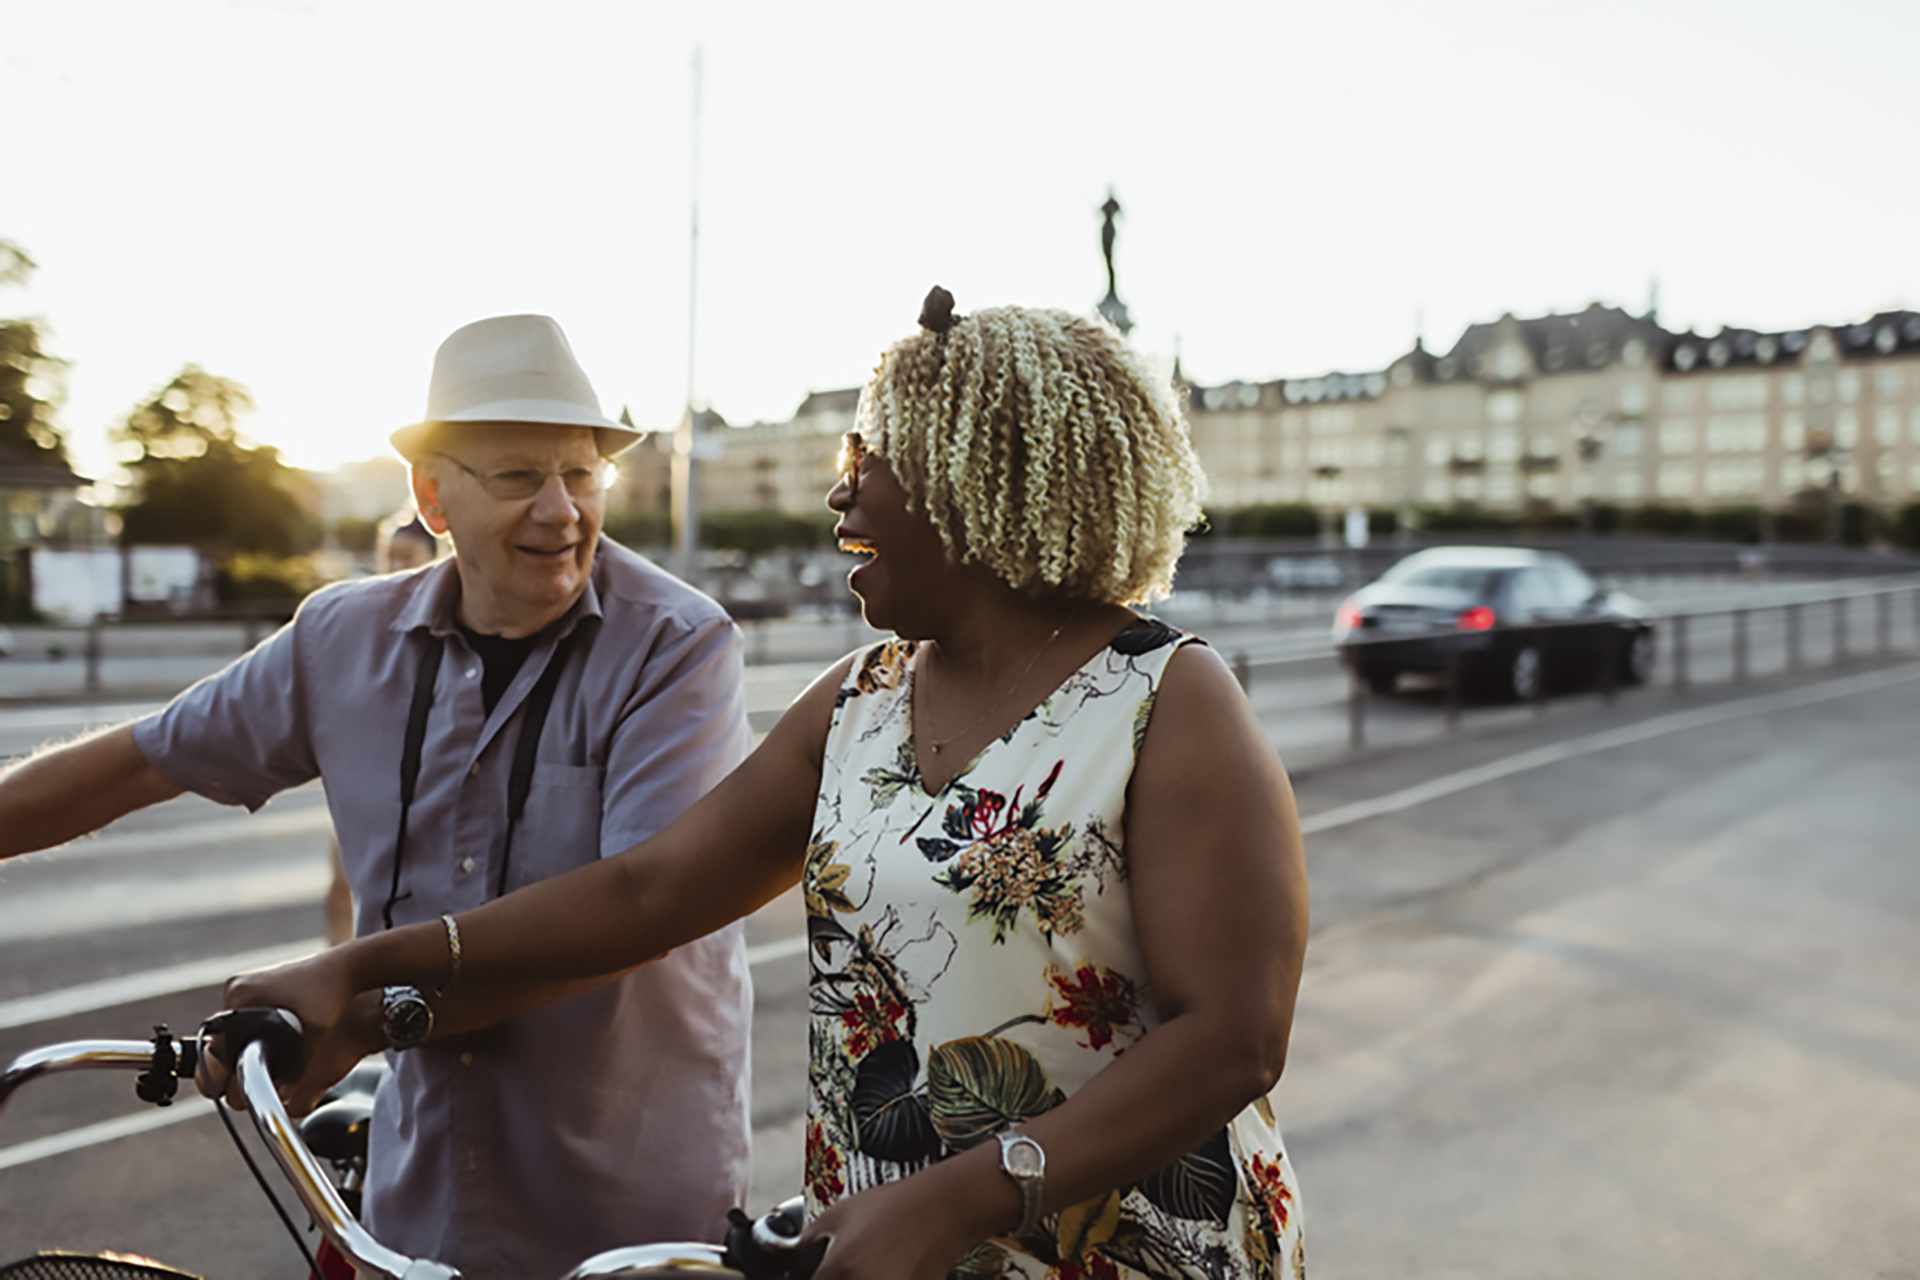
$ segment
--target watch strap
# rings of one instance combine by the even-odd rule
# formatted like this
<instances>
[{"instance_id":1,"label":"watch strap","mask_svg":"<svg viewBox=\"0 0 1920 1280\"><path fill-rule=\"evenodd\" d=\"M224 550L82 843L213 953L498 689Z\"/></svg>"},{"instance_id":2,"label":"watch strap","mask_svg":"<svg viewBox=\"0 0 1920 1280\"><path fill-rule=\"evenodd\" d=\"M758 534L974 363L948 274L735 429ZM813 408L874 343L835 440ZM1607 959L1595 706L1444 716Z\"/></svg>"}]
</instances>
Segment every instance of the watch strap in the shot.
<instances>
[{"instance_id":1,"label":"watch strap","mask_svg":"<svg viewBox=\"0 0 1920 1280\"><path fill-rule=\"evenodd\" d=\"M1040 1219L1044 1184L1045 1151L1036 1140L1028 1136L1007 1131L997 1135L1001 1150L1000 1168L1015 1184L1022 1196L1022 1213L1020 1222L1012 1234L1016 1236L1023 1236L1032 1231Z\"/></svg>"}]
</instances>

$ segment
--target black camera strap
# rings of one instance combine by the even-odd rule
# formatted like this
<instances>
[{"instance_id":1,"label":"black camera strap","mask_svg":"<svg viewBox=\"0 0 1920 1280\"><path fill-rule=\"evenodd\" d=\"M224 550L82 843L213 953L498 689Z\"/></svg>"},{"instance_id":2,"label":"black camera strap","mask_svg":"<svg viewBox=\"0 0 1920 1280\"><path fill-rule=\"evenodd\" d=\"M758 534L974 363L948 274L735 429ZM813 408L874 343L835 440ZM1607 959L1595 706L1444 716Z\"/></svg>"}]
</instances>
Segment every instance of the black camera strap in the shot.
<instances>
[{"instance_id":1,"label":"black camera strap","mask_svg":"<svg viewBox=\"0 0 1920 1280\"><path fill-rule=\"evenodd\" d=\"M505 894L515 829L524 812L530 794L538 747L559 681L580 630L576 629L560 640L525 704L508 783L508 821L495 891L496 897ZM417 669L404 740L400 774L400 810L389 897L382 909L383 926L392 928L394 905L412 896L400 890L410 811L416 792L427 725L437 677L445 651L445 638L431 637Z\"/></svg>"}]
</instances>

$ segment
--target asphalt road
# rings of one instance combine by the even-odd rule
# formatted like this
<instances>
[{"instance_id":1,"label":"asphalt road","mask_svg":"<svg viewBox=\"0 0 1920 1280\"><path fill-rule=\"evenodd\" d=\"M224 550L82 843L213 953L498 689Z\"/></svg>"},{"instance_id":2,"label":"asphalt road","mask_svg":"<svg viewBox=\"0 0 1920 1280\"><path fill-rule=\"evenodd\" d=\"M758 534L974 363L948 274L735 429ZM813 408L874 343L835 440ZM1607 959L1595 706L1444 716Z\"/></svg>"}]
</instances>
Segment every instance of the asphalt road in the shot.
<instances>
[{"instance_id":1,"label":"asphalt road","mask_svg":"<svg viewBox=\"0 0 1920 1280\"><path fill-rule=\"evenodd\" d=\"M1478 707L1448 736L1435 698L1417 693L1370 703L1372 752L1346 753L1345 682L1324 651L1324 618L1267 616L1248 603L1188 616L1223 652L1255 655L1250 694L1294 771L1308 830L1316 925L1288 1075L1276 1097L1303 1180L1317 1276L1833 1275L1920 1275L1920 1229L1909 1206L1920 1159L1920 945L1908 923L1920 901L1916 845L1920 666L1868 657L1742 686L1711 682L1713 642L1703 636L1692 690L1639 689L1607 707L1593 694L1557 698L1548 709ZM191 971L196 963L293 947L316 935L326 839L321 793L309 787L250 817L187 799L132 818L98 839L0 871L0 1059L57 1039L142 1035L153 1020L191 1027L210 1009L218 980ZM0 1259L45 1246L135 1249L220 1279L298 1274L298 1261L203 1103L142 1111L125 1076L72 1075L30 1085L0 1117ZM800 908L789 896L754 919L756 1204L798 1185L805 1018ZM750 677L751 712L762 727L849 634L832 623L803 657L781 641ZM94 709L42 706L0 710L0 753L137 710L121 705ZM134 998L88 985L168 969L186 989ZM49 1154L102 1122L175 1118L164 1127Z\"/></svg>"}]
</instances>

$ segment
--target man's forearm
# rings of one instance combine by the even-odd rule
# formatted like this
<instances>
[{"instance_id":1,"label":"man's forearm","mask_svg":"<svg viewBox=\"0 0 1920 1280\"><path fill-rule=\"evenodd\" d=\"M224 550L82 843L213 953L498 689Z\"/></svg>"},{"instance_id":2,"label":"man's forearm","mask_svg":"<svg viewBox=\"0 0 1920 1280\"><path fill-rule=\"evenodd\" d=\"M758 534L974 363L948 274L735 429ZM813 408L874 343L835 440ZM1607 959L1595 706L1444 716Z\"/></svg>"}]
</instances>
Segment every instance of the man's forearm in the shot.
<instances>
[{"instance_id":1,"label":"man's forearm","mask_svg":"<svg viewBox=\"0 0 1920 1280\"><path fill-rule=\"evenodd\" d=\"M0 859L51 847L102 828L129 812L173 797L180 793L153 768L135 743L131 726L122 726L33 756L0 774Z\"/></svg>"}]
</instances>

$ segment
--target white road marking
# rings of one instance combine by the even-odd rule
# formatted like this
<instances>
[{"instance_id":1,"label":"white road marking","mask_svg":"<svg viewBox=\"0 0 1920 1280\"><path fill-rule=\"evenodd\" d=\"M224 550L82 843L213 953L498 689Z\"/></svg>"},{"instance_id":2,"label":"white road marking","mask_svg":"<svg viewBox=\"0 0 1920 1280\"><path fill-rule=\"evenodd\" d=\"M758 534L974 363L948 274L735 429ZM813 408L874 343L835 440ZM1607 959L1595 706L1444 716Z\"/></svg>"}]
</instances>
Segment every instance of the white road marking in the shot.
<instances>
[{"instance_id":1,"label":"white road marking","mask_svg":"<svg viewBox=\"0 0 1920 1280\"><path fill-rule=\"evenodd\" d=\"M0 1004L0 1030L145 999L218 984L233 974L297 959L323 947L323 939L311 940L182 964L150 973L91 983ZM170 1109L153 1109L59 1133L0 1150L1 1170L157 1129L212 1111L201 1099L183 1099ZM805 934L797 934L746 948L749 967L804 953L808 942Z\"/></svg>"},{"instance_id":2,"label":"white road marking","mask_svg":"<svg viewBox=\"0 0 1920 1280\"><path fill-rule=\"evenodd\" d=\"M1544 746L1440 777L1378 797L1341 806L1302 819L1302 834L1311 835L1402 811L1458 792L1564 761L1693 729L1810 705L1920 680L1920 663L1887 670L1872 672L1796 689L1665 715L1640 723Z\"/></svg>"},{"instance_id":3,"label":"white road marking","mask_svg":"<svg viewBox=\"0 0 1920 1280\"><path fill-rule=\"evenodd\" d=\"M0 1149L0 1171L124 1137L149 1132L213 1113L213 1104L209 1099L183 1094L171 1107L152 1109L111 1120L89 1125Z\"/></svg>"},{"instance_id":4,"label":"white road marking","mask_svg":"<svg viewBox=\"0 0 1920 1280\"><path fill-rule=\"evenodd\" d=\"M1816 704L1920 680L1920 663L1846 678L1806 687L1673 714L1520 753L1375 798L1338 807L1302 820L1303 833L1311 835L1401 811L1471 788L1564 761L1693 729ZM210 1111L209 1105L144 1112L0 1149L0 1170L176 1123ZM223 970L219 977L195 981L183 989L193 989L262 962L242 963L264 953L256 952L179 966L164 972ZM793 935L747 949L749 966L802 953L808 943L804 935ZM16 1006L60 999L81 999L76 993L137 979L115 979L0 1005L0 1016ZM168 993L160 990L144 990L133 999ZM0 1024L13 1027L38 1018ZM107 1007L91 1003L83 1008Z\"/></svg>"},{"instance_id":5,"label":"white road marking","mask_svg":"<svg viewBox=\"0 0 1920 1280\"><path fill-rule=\"evenodd\" d=\"M746 952L747 964L751 967L805 953L809 939L802 933L748 947Z\"/></svg>"},{"instance_id":6,"label":"white road marking","mask_svg":"<svg viewBox=\"0 0 1920 1280\"><path fill-rule=\"evenodd\" d=\"M24 1026L149 999L218 985L237 973L280 965L312 954L326 947L324 938L314 938L246 952L187 962L160 969L101 980L0 1003L0 1030Z\"/></svg>"}]
</instances>

